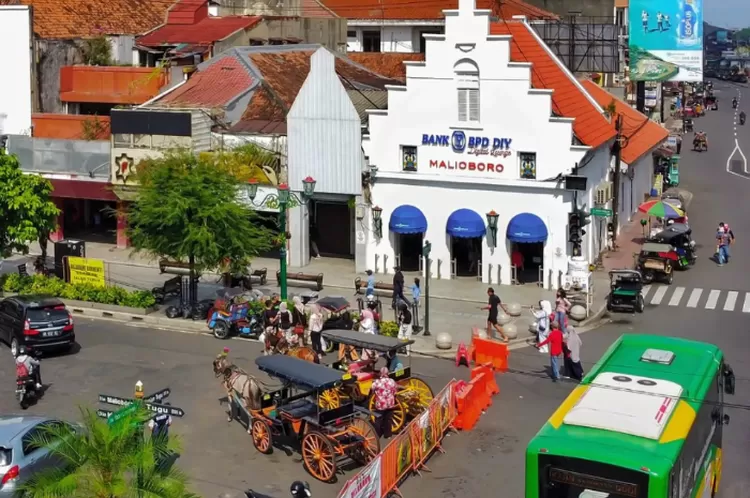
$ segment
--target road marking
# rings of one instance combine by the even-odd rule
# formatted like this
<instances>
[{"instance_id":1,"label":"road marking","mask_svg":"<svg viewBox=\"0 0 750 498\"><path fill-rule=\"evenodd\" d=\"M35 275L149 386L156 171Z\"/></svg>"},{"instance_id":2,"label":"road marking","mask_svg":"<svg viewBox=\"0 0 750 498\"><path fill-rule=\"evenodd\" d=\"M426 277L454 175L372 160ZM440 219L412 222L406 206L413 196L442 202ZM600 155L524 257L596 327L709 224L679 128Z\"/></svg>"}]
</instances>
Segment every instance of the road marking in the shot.
<instances>
[{"instance_id":1,"label":"road marking","mask_svg":"<svg viewBox=\"0 0 750 498\"><path fill-rule=\"evenodd\" d=\"M671 298L669 302L669 306L678 306L680 302L685 291L685 287L677 287Z\"/></svg>"},{"instance_id":2,"label":"road marking","mask_svg":"<svg viewBox=\"0 0 750 498\"><path fill-rule=\"evenodd\" d=\"M642 295L644 298L645 299L651 289L651 286L644 286L642 290Z\"/></svg>"},{"instance_id":3,"label":"road marking","mask_svg":"<svg viewBox=\"0 0 750 498\"><path fill-rule=\"evenodd\" d=\"M739 146L737 138L735 138L735 147L728 157L726 165L726 171L731 174L738 177L745 179L750 179L750 178L744 175L739 173L732 170L731 165L732 159L737 151L742 158L744 166L743 169L746 175L748 172L748 168L747 161L746 157Z\"/></svg>"},{"instance_id":4,"label":"road marking","mask_svg":"<svg viewBox=\"0 0 750 498\"><path fill-rule=\"evenodd\" d=\"M742 310L743 313L750 313L750 292L746 292L745 294L745 298Z\"/></svg>"},{"instance_id":5,"label":"road marking","mask_svg":"<svg viewBox=\"0 0 750 498\"><path fill-rule=\"evenodd\" d=\"M702 294L703 290L699 288L695 288L692 292L686 306L689 308L696 308L699 300Z\"/></svg>"},{"instance_id":6,"label":"road marking","mask_svg":"<svg viewBox=\"0 0 750 498\"><path fill-rule=\"evenodd\" d=\"M737 298L739 293L735 291L730 291L727 296L723 310L726 311L733 311L735 307Z\"/></svg>"},{"instance_id":7,"label":"road marking","mask_svg":"<svg viewBox=\"0 0 750 498\"><path fill-rule=\"evenodd\" d=\"M705 310L706 309L712 310L715 309L719 298L721 293L721 291L717 290L711 290L705 306Z\"/></svg>"},{"instance_id":8,"label":"road marking","mask_svg":"<svg viewBox=\"0 0 750 498\"><path fill-rule=\"evenodd\" d=\"M660 304L663 298L667 291L668 287L666 286L660 286L657 290L655 294L649 304L656 305Z\"/></svg>"}]
</instances>

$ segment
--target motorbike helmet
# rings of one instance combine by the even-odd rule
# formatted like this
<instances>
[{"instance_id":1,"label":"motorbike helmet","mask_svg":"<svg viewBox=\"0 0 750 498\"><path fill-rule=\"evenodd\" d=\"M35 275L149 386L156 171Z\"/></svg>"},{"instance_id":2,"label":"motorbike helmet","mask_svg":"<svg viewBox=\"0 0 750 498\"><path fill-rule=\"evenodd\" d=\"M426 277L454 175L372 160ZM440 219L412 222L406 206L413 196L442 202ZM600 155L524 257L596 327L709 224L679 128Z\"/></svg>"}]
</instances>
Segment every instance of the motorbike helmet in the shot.
<instances>
[{"instance_id":1,"label":"motorbike helmet","mask_svg":"<svg viewBox=\"0 0 750 498\"><path fill-rule=\"evenodd\" d=\"M292 483L290 490L292 498L306 498L312 496L310 490L308 482L296 481Z\"/></svg>"},{"instance_id":2,"label":"motorbike helmet","mask_svg":"<svg viewBox=\"0 0 750 498\"><path fill-rule=\"evenodd\" d=\"M17 350L17 356L25 355L28 354L27 348L24 346L19 346Z\"/></svg>"}]
</instances>

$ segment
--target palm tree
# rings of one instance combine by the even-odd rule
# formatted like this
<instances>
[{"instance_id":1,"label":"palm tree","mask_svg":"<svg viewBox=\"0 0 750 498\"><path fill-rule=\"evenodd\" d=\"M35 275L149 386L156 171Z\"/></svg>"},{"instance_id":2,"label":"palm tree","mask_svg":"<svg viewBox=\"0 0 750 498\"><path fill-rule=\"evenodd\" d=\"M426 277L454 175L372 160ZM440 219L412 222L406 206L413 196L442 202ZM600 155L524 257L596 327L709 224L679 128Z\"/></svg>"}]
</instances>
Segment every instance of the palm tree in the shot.
<instances>
[{"instance_id":1,"label":"palm tree","mask_svg":"<svg viewBox=\"0 0 750 498\"><path fill-rule=\"evenodd\" d=\"M125 411L117 421L105 421L97 417L96 413L86 409L81 409L83 421L77 428L67 424L56 424L45 427L40 436L32 443L48 448L50 456L64 462L61 466L35 475L18 489L23 497L34 498L198 498L187 490L187 477L173 466L159 465L170 454L178 448L178 442L171 436L168 443L143 437L143 424L153 415L144 408L138 408L129 413Z\"/></svg>"}]
</instances>

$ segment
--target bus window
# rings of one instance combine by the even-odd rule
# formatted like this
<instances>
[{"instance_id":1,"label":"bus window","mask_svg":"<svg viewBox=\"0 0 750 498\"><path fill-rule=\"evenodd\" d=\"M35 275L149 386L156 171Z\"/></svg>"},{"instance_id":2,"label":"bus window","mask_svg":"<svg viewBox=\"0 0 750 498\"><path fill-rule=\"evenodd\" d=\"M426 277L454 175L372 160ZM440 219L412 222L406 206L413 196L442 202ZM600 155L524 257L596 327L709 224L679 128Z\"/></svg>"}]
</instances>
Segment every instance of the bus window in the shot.
<instances>
[{"instance_id":1,"label":"bus window","mask_svg":"<svg viewBox=\"0 0 750 498\"><path fill-rule=\"evenodd\" d=\"M552 455L539 455L540 483L539 498L647 498L648 490L648 474L597 462L574 458L559 457Z\"/></svg>"}]
</instances>

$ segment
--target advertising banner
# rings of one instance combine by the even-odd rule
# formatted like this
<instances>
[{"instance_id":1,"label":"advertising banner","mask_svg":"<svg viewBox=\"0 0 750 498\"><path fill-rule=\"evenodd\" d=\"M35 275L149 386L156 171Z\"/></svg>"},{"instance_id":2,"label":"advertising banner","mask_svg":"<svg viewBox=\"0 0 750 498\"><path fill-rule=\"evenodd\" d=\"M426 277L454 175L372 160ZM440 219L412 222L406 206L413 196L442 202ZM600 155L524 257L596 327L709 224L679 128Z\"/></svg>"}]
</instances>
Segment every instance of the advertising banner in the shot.
<instances>
[{"instance_id":1,"label":"advertising banner","mask_svg":"<svg viewBox=\"0 0 750 498\"><path fill-rule=\"evenodd\" d=\"M348 481L338 495L338 498L381 498L381 481L380 477L381 469L381 456L379 455L365 467L360 472L356 477Z\"/></svg>"},{"instance_id":2,"label":"advertising banner","mask_svg":"<svg viewBox=\"0 0 750 498\"><path fill-rule=\"evenodd\" d=\"M75 284L86 284L101 287L106 286L105 277L105 268L103 260L89 258L73 257L68 257L70 283Z\"/></svg>"},{"instance_id":3,"label":"advertising banner","mask_svg":"<svg viewBox=\"0 0 750 498\"><path fill-rule=\"evenodd\" d=\"M703 81L703 0L630 0L629 35L630 81L687 81L692 82Z\"/></svg>"}]
</instances>

